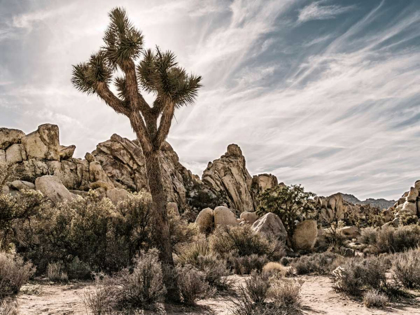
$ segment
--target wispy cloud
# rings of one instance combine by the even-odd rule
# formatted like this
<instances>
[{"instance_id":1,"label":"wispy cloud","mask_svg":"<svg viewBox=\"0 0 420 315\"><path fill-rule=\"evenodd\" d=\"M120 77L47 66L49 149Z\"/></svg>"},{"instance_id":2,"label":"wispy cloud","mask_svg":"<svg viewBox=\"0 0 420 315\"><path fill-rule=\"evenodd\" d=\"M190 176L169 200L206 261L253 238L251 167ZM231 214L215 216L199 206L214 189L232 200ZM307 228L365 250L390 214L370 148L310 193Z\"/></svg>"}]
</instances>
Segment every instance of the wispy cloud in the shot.
<instances>
[{"instance_id":1,"label":"wispy cloud","mask_svg":"<svg viewBox=\"0 0 420 315\"><path fill-rule=\"evenodd\" d=\"M306 22L312 20L322 20L335 19L339 15L355 9L355 6L351 6L329 5L323 5L324 1L317 1L306 6L300 10L298 18L299 22Z\"/></svg>"},{"instance_id":2,"label":"wispy cloud","mask_svg":"<svg viewBox=\"0 0 420 315\"><path fill-rule=\"evenodd\" d=\"M204 77L204 85L195 105L178 111L169 139L184 164L200 175L208 162L224 153L228 144L234 142L241 146L251 173L271 172L287 183L301 183L309 190L325 195L340 191L356 194L359 198L372 197L396 198L420 176L418 169L420 126L419 86L420 76L420 2L359 1L352 6L343 6L341 1L319 1L310 3L297 0L280 1L212 0L202 6L203 1L195 0L145 2L125 0L120 4L125 6L133 22L143 30L147 48L157 44L176 53L182 66ZM87 2L76 0L71 5L84 7L87 11L67 10L53 1L32 11L9 14L17 32L3 44L0 56L0 124L31 131L42 122L59 123L63 143L78 145L77 155L81 156L114 133L133 138L127 119L114 113L97 98L77 93L70 84L71 65L84 60L101 45L101 36L107 24L107 13L115 4L111 1L94 0ZM318 19L319 27L313 28L305 22ZM334 18L346 12L346 23Z\"/></svg>"}]
</instances>

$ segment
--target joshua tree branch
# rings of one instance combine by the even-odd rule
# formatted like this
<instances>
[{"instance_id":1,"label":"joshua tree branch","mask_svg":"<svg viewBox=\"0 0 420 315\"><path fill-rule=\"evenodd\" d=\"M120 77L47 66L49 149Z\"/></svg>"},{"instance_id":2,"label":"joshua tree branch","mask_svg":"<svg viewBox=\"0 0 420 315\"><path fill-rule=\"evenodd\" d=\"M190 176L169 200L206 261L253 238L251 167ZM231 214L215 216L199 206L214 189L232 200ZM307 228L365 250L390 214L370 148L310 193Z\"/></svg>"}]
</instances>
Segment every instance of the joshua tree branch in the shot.
<instances>
[{"instance_id":1,"label":"joshua tree branch","mask_svg":"<svg viewBox=\"0 0 420 315\"><path fill-rule=\"evenodd\" d=\"M161 145L166 138L169 132L171 125L172 119L174 115L175 105L173 101L165 101L165 105L162 114L158 131L156 137L154 138L153 145L155 149L159 149Z\"/></svg>"},{"instance_id":2,"label":"joshua tree branch","mask_svg":"<svg viewBox=\"0 0 420 315\"><path fill-rule=\"evenodd\" d=\"M102 82L99 82L96 86L95 91L106 103L108 105L118 113L122 114L128 117L129 117L130 113L129 109L125 106L123 102L110 91L106 83Z\"/></svg>"}]
</instances>

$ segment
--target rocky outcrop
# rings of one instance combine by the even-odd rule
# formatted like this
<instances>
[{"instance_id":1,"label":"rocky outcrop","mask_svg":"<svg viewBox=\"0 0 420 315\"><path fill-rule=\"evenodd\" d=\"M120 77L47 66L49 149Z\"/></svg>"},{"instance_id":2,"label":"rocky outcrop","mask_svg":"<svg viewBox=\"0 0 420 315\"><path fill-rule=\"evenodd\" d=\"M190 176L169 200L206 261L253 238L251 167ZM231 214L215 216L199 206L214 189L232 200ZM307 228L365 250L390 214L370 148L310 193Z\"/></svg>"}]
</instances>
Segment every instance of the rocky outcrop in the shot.
<instances>
[{"instance_id":1,"label":"rocky outcrop","mask_svg":"<svg viewBox=\"0 0 420 315\"><path fill-rule=\"evenodd\" d=\"M294 231L292 240L293 242L293 247L297 250L306 250L308 251L313 249L317 239L318 234L317 223L315 220L305 220L298 223Z\"/></svg>"},{"instance_id":2,"label":"rocky outcrop","mask_svg":"<svg viewBox=\"0 0 420 315\"><path fill-rule=\"evenodd\" d=\"M252 230L265 236L266 237L273 237L286 243L287 239L287 232L280 218L276 214L272 213L267 213L252 224Z\"/></svg>"},{"instance_id":3,"label":"rocky outcrop","mask_svg":"<svg viewBox=\"0 0 420 315\"><path fill-rule=\"evenodd\" d=\"M344 237L350 239L356 238L360 235L359 230L356 226L348 226L337 229L337 232Z\"/></svg>"},{"instance_id":4,"label":"rocky outcrop","mask_svg":"<svg viewBox=\"0 0 420 315\"><path fill-rule=\"evenodd\" d=\"M418 222L420 215L420 180L418 180L414 183L414 187L410 187L410 190L404 193L400 199L391 207L387 209L386 213L389 217L391 214L394 214L393 222L397 222L402 223L406 222L408 220L413 223Z\"/></svg>"},{"instance_id":5,"label":"rocky outcrop","mask_svg":"<svg viewBox=\"0 0 420 315\"><path fill-rule=\"evenodd\" d=\"M318 209L320 221L325 224L325 223L329 224L335 220L339 220L343 219L344 215L344 204L342 195L339 193L326 197L315 197L315 208Z\"/></svg>"},{"instance_id":6,"label":"rocky outcrop","mask_svg":"<svg viewBox=\"0 0 420 315\"><path fill-rule=\"evenodd\" d=\"M87 191L91 189L102 188L114 203L121 200L123 191L149 191L144 157L141 147L136 141L131 141L114 134L110 140L98 144L96 150L85 155L85 159L73 158L75 146L61 146L59 140L59 130L56 125L46 124L38 127L36 131L26 135L22 131L4 128L0 129L0 186L16 189L11 183L18 181L33 183L40 177L47 175L54 175L68 190L81 191ZM181 209L187 208L187 189L193 186L202 185L198 177L194 175L180 164L178 156L167 142L162 147L160 159L162 168L164 187L170 202L176 202ZM2 192L7 190L3 187Z\"/></svg>"},{"instance_id":7,"label":"rocky outcrop","mask_svg":"<svg viewBox=\"0 0 420 315\"><path fill-rule=\"evenodd\" d=\"M252 178L246 168L245 158L242 154L242 152L238 145L234 144L230 144L227 149L227 151L221 158L209 163L203 174L202 179L203 183L209 187L214 191L219 193L223 191L226 195L227 201L229 208L235 209L240 212L247 211L254 211L254 200L251 192Z\"/></svg>"}]
</instances>

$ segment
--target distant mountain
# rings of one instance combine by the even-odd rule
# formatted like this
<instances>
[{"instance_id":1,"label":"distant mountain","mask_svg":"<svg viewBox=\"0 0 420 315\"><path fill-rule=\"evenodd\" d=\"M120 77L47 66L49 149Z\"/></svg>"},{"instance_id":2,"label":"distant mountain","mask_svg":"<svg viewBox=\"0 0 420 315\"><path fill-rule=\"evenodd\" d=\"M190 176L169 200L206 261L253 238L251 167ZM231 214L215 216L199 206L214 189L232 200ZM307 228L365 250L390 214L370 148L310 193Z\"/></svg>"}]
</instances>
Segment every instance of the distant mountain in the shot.
<instances>
[{"instance_id":1,"label":"distant mountain","mask_svg":"<svg viewBox=\"0 0 420 315\"><path fill-rule=\"evenodd\" d=\"M377 207L381 209L386 209L394 205L395 201L393 200L388 200L381 198L379 199L369 198L363 201L359 200L358 198L351 194L347 194L341 193L345 201L355 204L363 204L361 205L369 204L373 206Z\"/></svg>"}]
</instances>

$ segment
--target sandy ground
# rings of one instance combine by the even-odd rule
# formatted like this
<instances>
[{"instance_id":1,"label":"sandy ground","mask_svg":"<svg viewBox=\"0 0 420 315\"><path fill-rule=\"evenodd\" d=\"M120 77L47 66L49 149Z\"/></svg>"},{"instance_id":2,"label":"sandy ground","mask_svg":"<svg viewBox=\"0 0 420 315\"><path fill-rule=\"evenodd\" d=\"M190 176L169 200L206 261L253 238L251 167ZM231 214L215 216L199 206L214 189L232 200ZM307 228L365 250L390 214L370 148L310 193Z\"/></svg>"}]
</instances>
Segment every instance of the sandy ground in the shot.
<instances>
[{"instance_id":1,"label":"sandy ground","mask_svg":"<svg viewBox=\"0 0 420 315\"><path fill-rule=\"evenodd\" d=\"M420 314L420 293L418 293L416 298L406 303L393 303L385 310L368 309L359 301L352 300L345 296L337 293L332 288L332 283L329 277L311 276L298 277L306 282L303 283L301 293L303 314L338 315L392 314L396 315L409 314ZM57 314L88 314L83 302L83 295L85 291L92 289L92 283L79 283L75 284L57 285L59 284L30 284L25 286L18 297L18 302L20 314L24 315ZM213 314L228 315L233 306L232 298L220 296L216 298L199 301L197 307L191 308L167 306L163 314L179 315L184 314L194 315L203 314ZM244 278L237 276L232 276L236 290L243 282ZM154 314L152 311L147 314Z\"/></svg>"}]
</instances>

